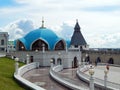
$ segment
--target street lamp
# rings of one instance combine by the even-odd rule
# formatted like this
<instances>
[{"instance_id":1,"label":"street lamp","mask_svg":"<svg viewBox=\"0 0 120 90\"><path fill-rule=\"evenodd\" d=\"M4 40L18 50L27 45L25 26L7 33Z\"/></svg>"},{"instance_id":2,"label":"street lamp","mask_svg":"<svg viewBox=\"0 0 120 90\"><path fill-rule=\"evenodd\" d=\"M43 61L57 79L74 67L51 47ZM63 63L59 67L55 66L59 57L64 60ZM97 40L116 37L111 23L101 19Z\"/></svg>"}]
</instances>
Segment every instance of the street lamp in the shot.
<instances>
[{"instance_id":1,"label":"street lamp","mask_svg":"<svg viewBox=\"0 0 120 90\"><path fill-rule=\"evenodd\" d=\"M90 90L94 90L94 81L93 77L94 73L94 69L92 67L89 69L90 79L90 83L89 81L90 85L89 83Z\"/></svg>"},{"instance_id":2,"label":"street lamp","mask_svg":"<svg viewBox=\"0 0 120 90\"><path fill-rule=\"evenodd\" d=\"M19 62L18 64L19 58L15 58L15 74L18 74Z\"/></svg>"},{"instance_id":3,"label":"street lamp","mask_svg":"<svg viewBox=\"0 0 120 90\"><path fill-rule=\"evenodd\" d=\"M58 51L59 59L61 54L60 52L59 52Z\"/></svg>"},{"instance_id":4,"label":"street lamp","mask_svg":"<svg viewBox=\"0 0 120 90\"><path fill-rule=\"evenodd\" d=\"M104 84L105 90L106 90L107 86L107 75L109 70L105 69L104 72L105 73L104 78Z\"/></svg>"}]
</instances>

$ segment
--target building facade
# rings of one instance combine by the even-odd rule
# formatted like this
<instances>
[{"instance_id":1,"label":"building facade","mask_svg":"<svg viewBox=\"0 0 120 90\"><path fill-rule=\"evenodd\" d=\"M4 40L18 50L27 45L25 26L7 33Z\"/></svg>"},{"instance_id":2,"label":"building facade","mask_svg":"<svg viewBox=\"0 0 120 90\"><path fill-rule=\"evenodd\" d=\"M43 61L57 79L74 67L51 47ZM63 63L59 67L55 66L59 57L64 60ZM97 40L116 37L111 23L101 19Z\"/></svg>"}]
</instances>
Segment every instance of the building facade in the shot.
<instances>
[{"instance_id":1,"label":"building facade","mask_svg":"<svg viewBox=\"0 0 120 90\"><path fill-rule=\"evenodd\" d=\"M8 36L9 38L8 32L0 32L0 51L4 51L7 52L8 40Z\"/></svg>"},{"instance_id":2,"label":"building facade","mask_svg":"<svg viewBox=\"0 0 120 90\"><path fill-rule=\"evenodd\" d=\"M70 41L66 41L66 40L58 36L51 30L45 27L44 26L44 22L42 19L42 23L41 27L30 32L22 38L15 40L15 46L16 50L15 52L11 52L10 54L12 57L16 57L20 58L21 61L25 62L40 62L40 66L50 66L50 61L52 58L54 65L63 65L64 68L69 68L73 67L73 68L78 66L81 60L81 50L88 48L87 45L87 44L81 33L78 22L77 20L74 30L74 33ZM77 29L77 33L76 31ZM79 43L76 43L77 42ZM29 58L29 61L28 60Z\"/></svg>"}]
</instances>

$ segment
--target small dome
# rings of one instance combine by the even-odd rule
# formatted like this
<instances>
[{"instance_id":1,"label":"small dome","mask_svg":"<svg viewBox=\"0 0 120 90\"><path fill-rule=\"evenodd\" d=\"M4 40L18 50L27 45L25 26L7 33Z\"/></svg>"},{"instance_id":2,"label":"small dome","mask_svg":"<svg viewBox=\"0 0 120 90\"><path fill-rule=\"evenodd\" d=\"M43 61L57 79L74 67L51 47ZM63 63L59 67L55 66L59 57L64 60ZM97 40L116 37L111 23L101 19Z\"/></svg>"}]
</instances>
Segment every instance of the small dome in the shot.
<instances>
[{"instance_id":1,"label":"small dome","mask_svg":"<svg viewBox=\"0 0 120 90\"><path fill-rule=\"evenodd\" d=\"M35 41L39 40L39 39L43 41L48 45L48 49L51 50L53 50L55 48L55 44L61 40L63 40L57 36L52 30L45 28L38 28L40 29L36 29L28 33L27 35L20 39L17 40L20 40L24 45L24 46L27 50L31 50L32 46L32 45Z\"/></svg>"}]
</instances>

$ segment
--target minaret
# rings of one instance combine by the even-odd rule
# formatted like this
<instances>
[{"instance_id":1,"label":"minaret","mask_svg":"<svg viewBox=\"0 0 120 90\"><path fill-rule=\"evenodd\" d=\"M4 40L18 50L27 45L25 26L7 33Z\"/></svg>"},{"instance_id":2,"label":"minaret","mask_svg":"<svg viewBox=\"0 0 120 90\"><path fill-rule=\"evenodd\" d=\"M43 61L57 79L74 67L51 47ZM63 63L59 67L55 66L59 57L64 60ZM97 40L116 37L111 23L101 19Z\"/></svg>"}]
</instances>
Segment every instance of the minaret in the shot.
<instances>
[{"instance_id":1,"label":"minaret","mask_svg":"<svg viewBox=\"0 0 120 90\"><path fill-rule=\"evenodd\" d=\"M86 47L87 46L88 46L81 32L81 29L79 25L78 20L76 20L76 23L74 28L74 32L72 36L70 44L72 48L77 48L81 50L81 49L85 49Z\"/></svg>"}]
</instances>

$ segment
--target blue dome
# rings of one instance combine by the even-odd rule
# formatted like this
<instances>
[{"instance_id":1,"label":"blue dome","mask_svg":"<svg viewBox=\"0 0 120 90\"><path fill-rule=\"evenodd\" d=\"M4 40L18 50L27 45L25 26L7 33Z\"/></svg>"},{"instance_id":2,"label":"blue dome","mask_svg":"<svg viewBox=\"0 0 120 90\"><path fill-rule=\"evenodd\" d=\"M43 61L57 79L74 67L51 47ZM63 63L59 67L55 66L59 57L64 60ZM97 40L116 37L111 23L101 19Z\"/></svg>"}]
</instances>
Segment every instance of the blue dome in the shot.
<instances>
[{"instance_id":1,"label":"blue dome","mask_svg":"<svg viewBox=\"0 0 120 90\"><path fill-rule=\"evenodd\" d=\"M46 43L48 44L48 49L53 50L55 46L55 44L61 40L63 40L57 36L52 30L45 28L40 28L35 30L34 30L30 32L25 36L24 37L19 39L25 46L26 49L29 50L31 49L31 45L37 40L41 39L42 40Z\"/></svg>"}]
</instances>

